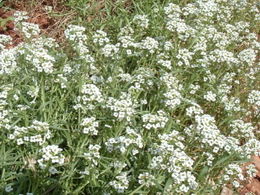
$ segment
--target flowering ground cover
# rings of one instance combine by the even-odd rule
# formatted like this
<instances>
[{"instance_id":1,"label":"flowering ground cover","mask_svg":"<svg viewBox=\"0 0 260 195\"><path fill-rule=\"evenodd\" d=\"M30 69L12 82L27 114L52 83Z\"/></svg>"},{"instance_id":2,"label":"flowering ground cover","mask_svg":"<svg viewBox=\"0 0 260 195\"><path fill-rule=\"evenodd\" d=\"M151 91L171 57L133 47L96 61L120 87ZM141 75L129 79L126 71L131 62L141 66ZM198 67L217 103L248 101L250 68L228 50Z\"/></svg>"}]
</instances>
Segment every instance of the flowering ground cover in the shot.
<instances>
[{"instance_id":1,"label":"flowering ground cover","mask_svg":"<svg viewBox=\"0 0 260 195\"><path fill-rule=\"evenodd\" d=\"M44 0L48 14L34 20L28 12L13 9L11 15L0 19L0 160L0 194L58 194L83 194L110 195L114 194L197 195L219 195L225 187L236 193L259 193L257 184L250 184L251 179L257 183L259 179L260 136L259 131L260 96L259 79L259 4L255 0L182 0L83 1L69 0L58 2L64 5L72 17L63 20L66 27L62 33L64 38L58 41L53 38L50 25L62 27L59 22L48 16L58 17L58 13ZM4 14L10 9L0 1ZM10 30L14 32L20 40L15 42ZM48 20L45 26L40 21Z\"/></svg>"}]
</instances>

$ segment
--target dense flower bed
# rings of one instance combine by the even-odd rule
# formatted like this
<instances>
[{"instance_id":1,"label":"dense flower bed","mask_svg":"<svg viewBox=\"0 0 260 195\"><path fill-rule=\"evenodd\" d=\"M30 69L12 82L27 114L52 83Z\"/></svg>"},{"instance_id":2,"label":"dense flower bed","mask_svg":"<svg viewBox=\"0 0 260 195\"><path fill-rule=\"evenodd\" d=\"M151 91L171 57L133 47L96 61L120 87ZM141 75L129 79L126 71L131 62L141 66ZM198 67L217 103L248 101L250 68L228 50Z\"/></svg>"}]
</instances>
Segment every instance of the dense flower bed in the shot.
<instances>
[{"instance_id":1,"label":"dense flower bed","mask_svg":"<svg viewBox=\"0 0 260 195\"><path fill-rule=\"evenodd\" d=\"M64 32L67 42L63 47L50 38L39 35L41 29L35 24L26 22L27 16L25 12L16 12L14 19L16 29L22 33L25 41L12 49L4 47L12 39L8 36L0 34L0 119L1 132L0 141L0 191L18 194L138 194L218 194L225 184L229 184L238 191L241 183L249 177L254 177L256 170L253 165L248 166L244 172L240 166L254 155L259 155L260 145L257 123L259 117L260 95L257 77L259 66L257 59L259 44L254 28L259 22L259 12L256 1L242 0L195 0L153 6L149 12L128 17L120 28L89 31L85 27L71 24Z\"/></svg>"}]
</instances>

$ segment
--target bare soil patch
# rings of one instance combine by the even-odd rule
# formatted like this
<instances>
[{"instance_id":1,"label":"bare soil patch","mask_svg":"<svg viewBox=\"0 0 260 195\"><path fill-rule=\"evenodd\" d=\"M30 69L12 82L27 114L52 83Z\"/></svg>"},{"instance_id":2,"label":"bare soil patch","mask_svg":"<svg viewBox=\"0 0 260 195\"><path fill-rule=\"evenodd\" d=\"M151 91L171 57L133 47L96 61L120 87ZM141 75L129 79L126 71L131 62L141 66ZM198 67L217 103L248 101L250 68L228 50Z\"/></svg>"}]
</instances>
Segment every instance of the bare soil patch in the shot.
<instances>
[{"instance_id":1,"label":"bare soil patch","mask_svg":"<svg viewBox=\"0 0 260 195\"><path fill-rule=\"evenodd\" d=\"M14 25L12 18L15 11L27 11L29 18L27 22L38 24L41 30L41 34L45 34L46 36L51 37L55 39L61 43L64 39L64 29L69 22L73 17L74 13L67 7L63 5L61 1L49 0L36 1L36 4L32 4L30 0L21 0L17 1L6 1L4 5L5 9L0 7L0 18L7 20L8 18L8 22L4 23L4 25L0 27L0 33L3 34L10 35L13 39L12 46L16 45L23 41L21 34L15 30ZM47 10L50 8L52 10Z\"/></svg>"}]
</instances>

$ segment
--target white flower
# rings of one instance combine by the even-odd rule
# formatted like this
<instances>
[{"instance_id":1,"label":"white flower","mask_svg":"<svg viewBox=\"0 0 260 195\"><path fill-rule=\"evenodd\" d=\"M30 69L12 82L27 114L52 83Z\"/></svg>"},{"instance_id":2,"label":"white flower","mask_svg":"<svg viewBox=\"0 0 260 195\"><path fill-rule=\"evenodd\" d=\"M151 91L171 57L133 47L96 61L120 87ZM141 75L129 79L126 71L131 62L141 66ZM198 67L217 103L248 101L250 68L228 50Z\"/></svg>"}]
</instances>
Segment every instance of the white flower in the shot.
<instances>
[{"instance_id":1,"label":"white flower","mask_svg":"<svg viewBox=\"0 0 260 195\"><path fill-rule=\"evenodd\" d=\"M148 28L149 22L149 20L146 15L135 15L133 19L133 23L134 22L141 27L146 28Z\"/></svg>"},{"instance_id":2,"label":"white flower","mask_svg":"<svg viewBox=\"0 0 260 195\"><path fill-rule=\"evenodd\" d=\"M100 157L100 152L101 146L97 144L95 145L90 144L88 148L88 152L86 152L84 153L84 157L91 163L90 166L97 166L98 164L98 160Z\"/></svg>"},{"instance_id":3,"label":"white flower","mask_svg":"<svg viewBox=\"0 0 260 195\"><path fill-rule=\"evenodd\" d=\"M257 106L260 106L260 91L258 90L253 90L249 93L248 98L248 102Z\"/></svg>"},{"instance_id":4,"label":"white flower","mask_svg":"<svg viewBox=\"0 0 260 195\"><path fill-rule=\"evenodd\" d=\"M121 172L121 174L115 177L116 179L110 182L109 181L109 185L113 187L116 191L117 190L118 193L123 193L127 188L128 190L129 182L129 181L127 177L127 173L125 172Z\"/></svg>"},{"instance_id":5,"label":"white flower","mask_svg":"<svg viewBox=\"0 0 260 195\"><path fill-rule=\"evenodd\" d=\"M215 94L211 91L206 91L208 92L204 95L204 99L206 99L208 101L215 102L216 100L216 94Z\"/></svg>"},{"instance_id":6,"label":"white flower","mask_svg":"<svg viewBox=\"0 0 260 195\"><path fill-rule=\"evenodd\" d=\"M6 186L5 189L6 192L10 192L14 190L13 189L12 186L8 185L10 186Z\"/></svg>"},{"instance_id":7,"label":"white flower","mask_svg":"<svg viewBox=\"0 0 260 195\"><path fill-rule=\"evenodd\" d=\"M28 13L24 11L16 11L14 14L14 22L17 23L22 22L20 21L26 20L30 17L26 15L28 14Z\"/></svg>"},{"instance_id":8,"label":"white flower","mask_svg":"<svg viewBox=\"0 0 260 195\"><path fill-rule=\"evenodd\" d=\"M168 117L166 117L166 113L164 111L160 110L156 112L158 113L156 114L146 114L142 115L143 127L144 127L149 130L150 129L156 129L163 128L165 127L167 122L168 122Z\"/></svg>"},{"instance_id":9,"label":"white flower","mask_svg":"<svg viewBox=\"0 0 260 195\"><path fill-rule=\"evenodd\" d=\"M21 30L23 34L24 32L25 37L28 39L32 37L33 36L39 35L40 31L39 25L31 23L25 22L21 22Z\"/></svg>"},{"instance_id":10,"label":"white flower","mask_svg":"<svg viewBox=\"0 0 260 195\"><path fill-rule=\"evenodd\" d=\"M98 128L99 124L96 120L95 117L92 117L88 118L84 118L82 121L81 126L85 127L83 129L83 133L86 134L93 135L97 135L98 133L97 126Z\"/></svg>"},{"instance_id":11,"label":"white flower","mask_svg":"<svg viewBox=\"0 0 260 195\"><path fill-rule=\"evenodd\" d=\"M234 136L236 136L240 138L246 138L246 139L250 138L254 138L254 132L253 134L254 128L251 123L245 123L244 121L240 120L234 120L233 122L232 120L230 127L231 127L231 131L230 133Z\"/></svg>"},{"instance_id":12,"label":"white flower","mask_svg":"<svg viewBox=\"0 0 260 195\"><path fill-rule=\"evenodd\" d=\"M56 145L49 145L47 146L42 148L40 151L42 154L42 158L38 160L38 162L40 165L45 161L50 161L52 163L57 163L61 165L64 164L65 157L61 154L62 150L61 148L60 148Z\"/></svg>"},{"instance_id":13,"label":"white flower","mask_svg":"<svg viewBox=\"0 0 260 195\"><path fill-rule=\"evenodd\" d=\"M197 115L203 114L203 111L199 105L195 105L193 106L192 106L186 109L186 114L191 117Z\"/></svg>"},{"instance_id":14,"label":"white flower","mask_svg":"<svg viewBox=\"0 0 260 195\"><path fill-rule=\"evenodd\" d=\"M171 89L169 90L165 93L163 95L165 98L165 104L166 106L171 108L172 109L176 108L177 106L181 104L181 101L182 97L179 91L178 91L174 89Z\"/></svg>"},{"instance_id":15,"label":"white flower","mask_svg":"<svg viewBox=\"0 0 260 195\"><path fill-rule=\"evenodd\" d=\"M105 144L109 152L116 151L121 151L119 152L124 153L126 152L128 148L131 148L134 155L140 152L137 150L143 147L143 140L141 135L136 132L136 130L129 128L131 127L126 127L126 131L127 135L125 136L121 136L113 138L108 139L108 140Z\"/></svg>"},{"instance_id":16,"label":"white flower","mask_svg":"<svg viewBox=\"0 0 260 195\"><path fill-rule=\"evenodd\" d=\"M85 28L85 27L80 26L76 25L72 25L70 24L66 30L64 32L65 36L68 40L73 42L76 43L81 43L85 41L86 41L87 37L84 33L86 29Z\"/></svg>"},{"instance_id":17,"label":"white flower","mask_svg":"<svg viewBox=\"0 0 260 195\"><path fill-rule=\"evenodd\" d=\"M0 44L5 44L9 43L12 39L12 37L8 35L0 34Z\"/></svg>"},{"instance_id":18,"label":"white flower","mask_svg":"<svg viewBox=\"0 0 260 195\"><path fill-rule=\"evenodd\" d=\"M192 55L193 57L194 53L189 51L188 49L180 49L177 56L175 57L180 60L182 61L178 62L178 65L181 66L183 65L181 64L185 64L186 66L190 66L190 62L192 59Z\"/></svg>"},{"instance_id":19,"label":"white flower","mask_svg":"<svg viewBox=\"0 0 260 195\"><path fill-rule=\"evenodd\" d=\"M243 63L245 62L246 63L250 66L252 66L254 63L256 59L256 55L257 56L255 51L253 49L249 48L249 49L242 50L239 54L238 57L241 61Z\"/></svg>"},{"instance_id":20,"label":"white flower","mask_svg":"<svg viewBox=\"0 0 260 195\"><path fill-rule=\"evenodd\" d=\"M57 174L58 172L56 168L52 166L49 168L49 172L52 174Z\"/></svg>"},{"instance_id":21,"label":"white flower","mask_svg":"<svg viewBox=\"0 0 260 195\"><path fill-rule=\"evenodd\" d=\"M89 107L92 105L89 103L100 103L104 101L104 99L100 89L94 84L85 84L84 86L83 84L81 91L82 95L78 97L79 102L80 101L90 109L93 109L93 107Z\"/></svg>"},{"instance_id":22,"label":"white flower","mask_svg":"<svg viewBox=\"0 0 260 195\"><path fill-rule=\"evenodd\" d=\"M0 49L0 75L5 74L10 74L16 70L17 68L17 63L16 58L17 52L17 48L13 48L11 49L6 49L2 51Z\"/></svg>"},{"instance_id":23,"label":"white flower","mask_svg":"<svg viewBox=\"0 0 260 195\"><path fill-rule=\"evenodd\" d=\"M164 49L167 51L171 50L172 48L173 50L173 45L171 41L166 41L164 45Z\"/></svg>"},{"instance_id":24,"label":"white flower","mask_svg":"<svg viewBox=\"0 0 260 195\"><path fill-rule=\"evenodd\" d=\"M122 93L118 100L109 96L106 107L113 111L113 116L117 118L121 121L125 119L129 122L130 121L132 116L136 113L135 109L137 106L137 102L134 100L133 99L129 93Z\"/></svg>"},{"instance_id":25,"label":"white flower","mask_svg":"<svg viewBox=\"0 0 260 195\"><path fill-rule=\"evenodd\" d=\"M104 56L109 57L114 57L115 55L116 54L117 54L119 50L118 45L106 44L102 49L102 54L103 52Z\"/></svg>"},{"instance_id":26,"label":"white flower","mask_svg":"<svg viewBox=\"0 0 260 195\"><path fill-rule=\"evenodd\" d=\"M101 30L97 30L93 36L93 41L94 43L98 43L100 47L101 46L102 46L110 42L109 38L107 37L107 33Z\"/></svg>"},{"instance_id":27,"label":"white flower","mask_svg":"<svg viewBox=\"0 0 260 195\"><path fill-rule=\"evenodd\" d=\"M154 186L155 184L154 182L155 178L154 176L147 172L143 172L145 173L139 174L138 178L138 182L139 184L143 184L147 187Z\"/></svg>"},{"instance_id":28,"label":"white flower","mask_svg":"<svg viewBox=\"0 0 260 195\"><path fill-rule=\"evenodd\" d=\"M144 49L148 50L150 53L154 53L158 48L159 46L159 42L153 38L149 37L147 37L143 40L142 40L141 44L141 48Z\"/></svg>"}]
</instances>

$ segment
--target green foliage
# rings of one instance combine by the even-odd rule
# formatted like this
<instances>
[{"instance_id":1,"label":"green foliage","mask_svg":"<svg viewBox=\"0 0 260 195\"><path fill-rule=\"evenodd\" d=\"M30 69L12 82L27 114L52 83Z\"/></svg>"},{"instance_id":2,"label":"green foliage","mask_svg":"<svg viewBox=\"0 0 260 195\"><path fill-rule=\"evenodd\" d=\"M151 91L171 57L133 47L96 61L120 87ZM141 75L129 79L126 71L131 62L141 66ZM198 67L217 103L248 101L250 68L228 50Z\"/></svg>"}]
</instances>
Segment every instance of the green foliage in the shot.
<instances>
[{"instance_id":1,"label":"green foliage","mask_svg":"<svg viewBox=\"0 0 260 195\"><path fill-rule=\"evenodd\" d=\"M62 44L38 34L38 26L21 22L17 24L23 36L27 36L24 43L14 48L5 48L4 44L10 40L4 36L0 36L0 134L0 192L12 194L119 194L149 194L190 195L218 194L226 183L231 184L236 189L242 173L241 165L249 160L250 155L257 154L260 144L255 131L259 117L257 107L259 103L257 83L257 67L256 63L257 49L255 27L258 22L254 2L248 1L235 4L231 1L168 1L164 0L148 1L135 0L131 1L106 1L68 0L63 2L78 14L72 23L78 25L69 25L64 32L66 39ZM245 177L252 176L255 170L251 167Z\"/></svg>"}]
</instances>

